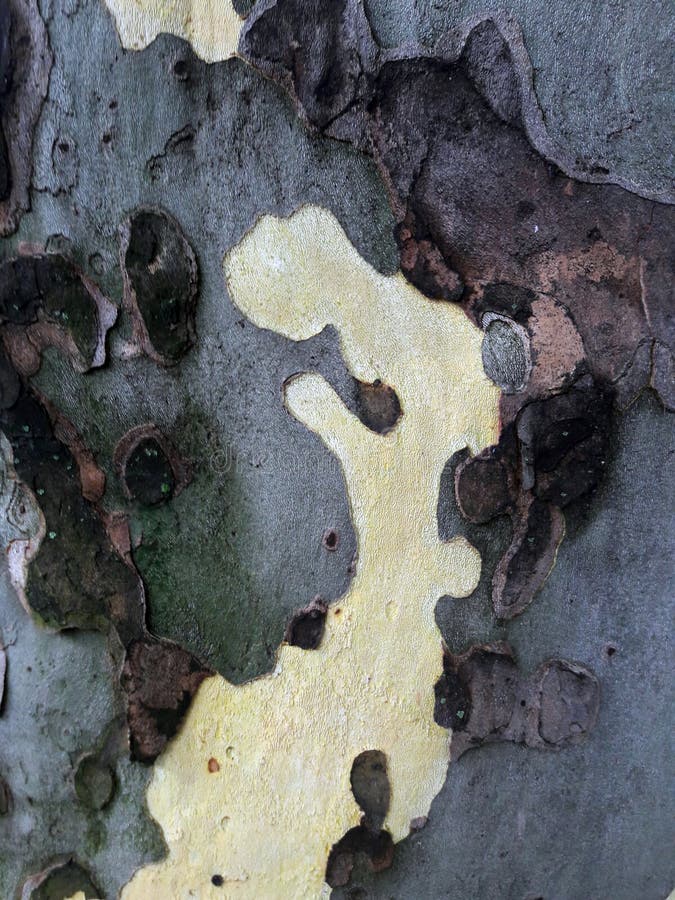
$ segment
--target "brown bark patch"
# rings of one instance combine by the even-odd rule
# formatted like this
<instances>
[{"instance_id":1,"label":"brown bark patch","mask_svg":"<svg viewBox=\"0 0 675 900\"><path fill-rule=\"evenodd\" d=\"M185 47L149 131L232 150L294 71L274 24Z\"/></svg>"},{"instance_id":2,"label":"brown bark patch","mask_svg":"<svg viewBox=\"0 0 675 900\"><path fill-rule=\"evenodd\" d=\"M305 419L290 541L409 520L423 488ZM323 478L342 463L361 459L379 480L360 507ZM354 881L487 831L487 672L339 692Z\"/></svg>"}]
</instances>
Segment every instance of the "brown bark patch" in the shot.
<instances>
[{"instance_id":1,"label":"brown bark patch","mask_svg":"<svg viewBox=\"0 0 675 900\"><path fill-rule=\"evenodd\" d=\"M173 644L148 638L133 642L128 649L122 676L122 685L128 696L127 714L130 736L131 758L147 763L154 761L177 730L199 685L211 672L203 667L190 653Z\"/></svg>"}]
</instances>

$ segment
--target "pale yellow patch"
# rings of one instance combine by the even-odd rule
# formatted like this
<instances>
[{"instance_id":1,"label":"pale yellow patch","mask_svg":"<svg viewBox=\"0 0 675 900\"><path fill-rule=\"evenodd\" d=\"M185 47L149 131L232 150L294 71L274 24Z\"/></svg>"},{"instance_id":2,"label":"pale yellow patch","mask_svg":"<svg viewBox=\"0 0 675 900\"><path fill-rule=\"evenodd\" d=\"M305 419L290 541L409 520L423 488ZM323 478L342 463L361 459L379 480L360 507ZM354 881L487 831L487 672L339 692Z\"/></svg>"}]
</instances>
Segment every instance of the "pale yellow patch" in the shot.
<instances>
[{"instance_id":1,"label":"pale yellow patch","mask_svg":"<svg viewBox=\"0 0 675 900\"><path fill-rule=\"evenodd\" d=\"M127 49L138 50L145 48L161 33L173 34L189 42L198 56L206 62L215 62L227 59L236 53L242 21L234 9L230 0L103 0L113 16L122 46Z\"/></svg>"},{"instance_id":2,"label":"pale yellow patch","mask_svg":"<svg viewBox=\"0 0 675 900\"><path fill-rule=\"evenodd\" d=\"M382 380L396 389L404 412L398 426L386 437L370 432L347 408L319 374L299 374L285 385L285 405L292 415L321 437L342 462L358 546L358 566L348 593L330 609L322 645L312 652L283 644L274 673L239 687L218 676L204 680L180 732L156 763L148 794L149 809L163 829L169 849L168 859L139 871L123 892L124 900L169 897L313 898L328 890L323 881L330 846L361 819L349 786L352 761L363 750L377 749L386 753L392 800L385 824L396 842L408 834L411 819L426 815L445 778L449 757L449 733L434 723L434 686L442 671L441 638L433 617L440 595L465 596L474 590L480 574L480 555L461 537L444 544L438 538L436 512L440 476L448 457L465 445L474 453L496 439L498 391L481 370L481 334L455 306L426 299L401 276L383 277L361 259L330 212L307 206L284 221L267 216L226 256L225 271L232 301L256 324L299 341L332 323L337 329L347 367L362 381ZM211 874L222 874L224 886L211 887ZM211 758L220 763L217 772L208 771Z\"/></svg>"}]
</instances>

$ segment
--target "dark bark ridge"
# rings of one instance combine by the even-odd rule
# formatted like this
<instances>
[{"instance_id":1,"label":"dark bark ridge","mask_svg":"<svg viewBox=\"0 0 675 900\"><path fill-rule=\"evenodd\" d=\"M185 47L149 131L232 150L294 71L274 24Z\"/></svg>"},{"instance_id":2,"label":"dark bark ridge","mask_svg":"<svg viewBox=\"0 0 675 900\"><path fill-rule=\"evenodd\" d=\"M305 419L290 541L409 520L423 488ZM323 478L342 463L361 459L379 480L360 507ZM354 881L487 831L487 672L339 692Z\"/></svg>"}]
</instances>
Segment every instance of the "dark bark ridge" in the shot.
<instances>
[{"instance_id":1,"label":"dark bark ridge","mask_svg":"<svg viewBox=\"0 0 675 900\"><path fill-rule=\"evenodd\" d=\"M0 237L13 233L18 226L21 215L31 206L29 193L32 168L32 151L33 135L47 92L52 59L47 33L36 1L5 0L0 7Z\"/></svg>"}]
</instances>

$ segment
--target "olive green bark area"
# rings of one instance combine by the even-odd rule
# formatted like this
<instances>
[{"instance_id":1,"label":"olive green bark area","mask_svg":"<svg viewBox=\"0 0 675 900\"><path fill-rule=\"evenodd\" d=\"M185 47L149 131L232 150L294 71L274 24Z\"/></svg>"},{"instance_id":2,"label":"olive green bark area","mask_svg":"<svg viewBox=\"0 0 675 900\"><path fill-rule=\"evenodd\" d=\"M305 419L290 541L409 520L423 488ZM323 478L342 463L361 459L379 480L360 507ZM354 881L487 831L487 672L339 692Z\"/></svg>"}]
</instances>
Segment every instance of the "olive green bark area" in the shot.
<instances>
[{"instance_id":1,"label":"olive green bark area","mask_svg":"<svg viewBox=\"0 0 675 900\"><path fill-rule=\"evenodd\" d=\"M341 595L349 582L355 547L340 468L321 443L290 418L272 384L263 392L252 412L258 416L251 426L257 438L249 442L235 430L231 441L219 410L222 401L218 381L228 371L209 359L199 363L200 344L191 355L171 373L146 359L112 360L107 368L78 379L78 393L69 390L72 377L62 356L47 353L35 382L67 416L78 423L107 475L104 507L129 514L133 560L145 585L148 627L152 634L172 639L233 681L241 681L269 670L293 612L320 594L330 601ZM169 469L151 492L135 491L128 500L112 464L113 448L127 431L120 419L133 426L153 415L192 470L191 482L174 497ZM333 379L347 391L350 379L342 367L332 334L305 343L306 365L332 371ZM139 471L157 459L151 440L140 443L129 458L126 471L127 487L139 452ZM214 380L188 394L191 384L200 385L193 373L177 379L176 373L203 364L214 372ZM298 364L290 359L278 377L279 386ZM321 479L322 489L314 498L306 492L316 479ZM335 532L337 545L328 547L323 539L327 529ZM118 396L118 405L97 403L97 397ZM72 560L80 559L85 543L72 549ZM286 540L295 533L298 543L290 548ZM284 498L294 484L299 495ZM261 433L265 422L272 419L269 433ZM249 337L254 340L264 336L251 329Z\"/></svg>"},{"instance_id":2,"label":"olive green bark area","mask_svg":"<svg viewBox=\"0 0 675 900\"><path fill-rule=\"evenodd\" d=\"M247 516L234 479L225 485L205 472L181 496L163 507L139 509L131 515L132 541L141 541L133 552L134 561L142 575L149 599L149 628L152 633L170 638L231 679L240 681L258 674L269 667L285 626L284 616L279 614L279 596L265 609L265 602L272 598L262 596L256 573L241 556L241 539L236 536L247 529Z\"/></svg>"},{"instance_id":3,"label":"olive green bark area","mask_svg":"<svg viewBox=\"0 0 675 900\"><path fill-rule=\"evenodd\" d=\"M143 579L148 597L148 626L151 633L170 638L236 683L254 677L269 669L293 609L311 597L300 597L286 590L282 573L277 570L273 579L258 562L265 550L252 520L257 511L248 509L246 480L241 477L241 464L230 447L220 445L207 420L192 411L189 416L190 444L196 464L191 484L177 497L161 505L135 504L130 514L133 559ZM325 555L316 534L316 555Z\"/></svg>"},{"instance_id":4,"label":"olive green bark area","mask_svg":"<svg viewBox=\"0 0 675 900\"><path fill-rule=\"evenodd\" d=\"M70 862L63 866L53 871L46 878L30 895L30 900L62 900L67 897L71 897L80 892L84 893L86 899L97 898L100 892L85 870L76 863Z\"/></svg>"}]
</instances>

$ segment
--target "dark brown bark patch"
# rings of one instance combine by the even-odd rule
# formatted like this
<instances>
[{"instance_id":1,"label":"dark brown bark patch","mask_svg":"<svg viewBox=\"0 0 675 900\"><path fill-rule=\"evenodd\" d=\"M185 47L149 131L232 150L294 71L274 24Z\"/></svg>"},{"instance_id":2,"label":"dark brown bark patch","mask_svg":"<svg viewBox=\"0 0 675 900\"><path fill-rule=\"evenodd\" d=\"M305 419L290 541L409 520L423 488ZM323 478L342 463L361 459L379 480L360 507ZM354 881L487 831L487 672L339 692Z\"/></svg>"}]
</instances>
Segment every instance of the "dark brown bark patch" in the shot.
<instances>
[{"instance_id":1,"label":"dark brown bark patch","mask_svg":"<svg viewBox=\"0 0 675 900\"><path fill-rule=\"evenodd\" d=\"M370 37L368 25L360 5L349 0L336 0L328 4L318 0L303 0L295 3L266 3L264 16L249 19L250 27L245 26L242 44L248 57L267 74L279 81L294 95L307 122L318 129L329 129L332 124L359 109L362 98L368 94L367 78L377 49Z\"/></svg>"},{"instance_id":2,"label":"dark brown bark patch","mask_svg":"<svg viewBox=\"0 0 675 900\"><path fill-rule=\"evenodd\" d=\"M467 750L487 742L506 741L524 744L531 747L556 750L579 742L587 736L595 724L599 706L599 684L594 674L587 668L565 660L547 660L531 676L520 673L509 644L498 642L493 644L475 645L463 654L455 655L446 649L444 653L444 672L436 687L435 721L442 726L452 729L451 758L456 759Z\"/></svg>"},{"instance_id":3,"label":"dark brown bark patch","mask_svg":"<svg viewBox=\"0 0 675 900\"><path fill-rule=\"evenodd\" d=\"M366 427L379 434L386 434L394 428L402 415L401 405L398 396L392 387L378 380L371 383L364 382L354 379L354 406L357 416Z\"/></svg>"},{"instance_id":4,"label":"dark brown bark patch","mask_svg":"<svg viewBox=\"0 0 675 900\"><path fill-rule=\"evenodd\" d=\"M499 618L512 618L528 606L544 582L554 564L556 552L564 533L563 509L575 501L592 493L603 478L607 462L608 442L611 425L613 392L586 376L574 384L567 392L528 404L516 415L515 424L503 427L498 444L459 464L455 472L455 492L460 511L472 523L483 524L500 515L509 515L513 525L512 542L496 567L493 577L493 607Z\"/></svg>"},{"instance_id":5,"label":"dark brown bark patch","mask_svg":"<svg viewBox=\"0 0 675 900\"><path fill-rule=\"evenodd\" d=\"M394 851L394 844L388 831L372 831L363 824L351 829L331 848L326 869L326 881L332 888L348 885L354 865L356 854L362 855L366 860L371 871L380 872L390 867L393 861Z\"/></svg>"},{"instance_id":6,"label":"dark brown bark patch","mask_svg":"<svg viewBox=\"0 0 675 900\"><path fill-rule=\"evenodd\" d=\"M9 786L3 777L0 775L0 816L8 815L12 809L12 795Z\"/></svg>"},{"instance_id":7,"label":"dark brown bark patch","mask_svg":"<svg viewBox=\"0 0 675 900\"><path fill-rule=\"evenodd\" d=\"M68 426L44 398L39 398L23 387L19 397L11 407L0 412L0 427L12 444L16 471L20 479L34 493L45 521L45 535L28 569L26 594L29 605L48 625L57 628L85 628L105 631L113 623L124 642L142 633L144 616L144 597L142 585L136 571L120 555L106 529L106 525L96 505L102 494L104 478L72 427ZM32 505L27 500L22 511L20 497L15 512L17 528L21 526L21 517L31 515Z\"/></svg>"},{"instance_id":8,"label":"dark brown bark patch","mask_svg":"<svg viewBox=\"0 0 675 900\"><path fill-rule=\"evenodd\" d=\"M116 308L81 271L60 254L34 254L9 260L0 266L0 321L4 327L6 341L15 364L24 375L31 375L39 368L41 352L48 346L55 346L64 351L77 371L83 372L104 362L106 334L117 318Z\"/></svg>"},{"instance_id":9,"label":"dark brown bark patch","mask_svg":"<svg viewBox=\"0 0 675 900\"><path fill-rule=\"evenodd\" d=\"M122 676L122 685L128 696L127 713L130 737L131 758L147 763L153 762L176 732L200 684L211 672L203 667L190 653L173 644L148 638L133 642L128 649Z\"/></svg>"},{"instance_id":10,"label":"dark brown bark patch","mask_svg":"<svg viewBox=\"0 0 675 900\"><path fill-rule=\"evenodd\" d=\"M134 338L144 353L160 364L172 365L178 362L192 346L196 337L195 318L198 288L198 272L195 254L177 222L164 211L150 208L139 208L121 227L121 262L125 284L124 302L132 320Z\"/></svg>"},{"instance_id":11,"label":"dark brown bark patch","mask_svg":"<svg viewBox=\"0 0 675 900\"><path fill-rule=\"evenodd\" d=\"M390 785L387 770L387 762L386 755L380 750L369 750L361 753L354 759L350 777L352 792L356 801L364 813L363 824L371 830L377 831L381 829L389 809L390 797Z\"/></svg>"}]
</instances>

